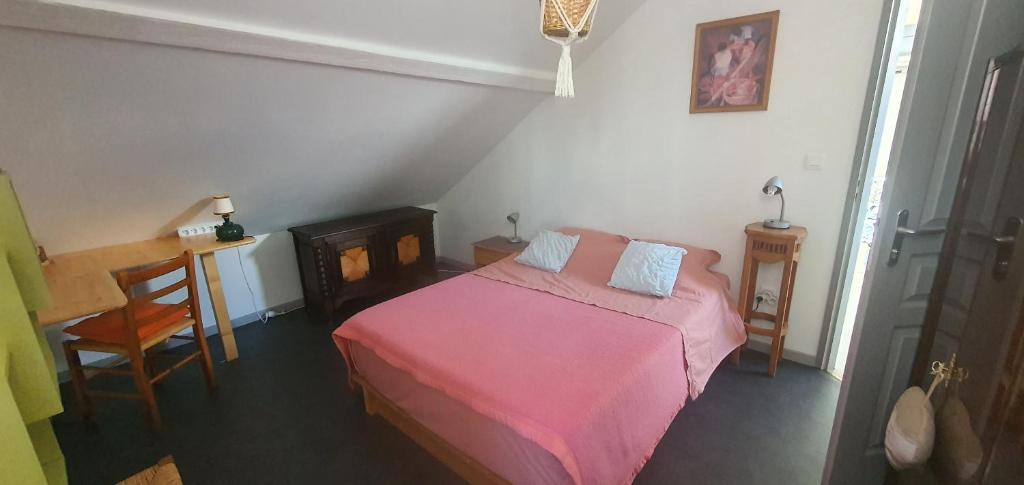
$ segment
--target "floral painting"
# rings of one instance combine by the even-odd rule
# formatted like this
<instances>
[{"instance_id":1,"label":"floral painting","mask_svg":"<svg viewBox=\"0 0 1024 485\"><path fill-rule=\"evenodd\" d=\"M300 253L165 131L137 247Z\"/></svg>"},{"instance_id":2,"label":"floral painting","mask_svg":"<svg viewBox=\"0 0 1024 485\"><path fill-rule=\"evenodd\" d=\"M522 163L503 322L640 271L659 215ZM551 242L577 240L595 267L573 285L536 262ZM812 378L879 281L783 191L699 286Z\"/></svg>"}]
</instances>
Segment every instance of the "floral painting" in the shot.
<instances>
[{"instance_id":1,"label":"floral painting","mask_svg":"<svg viewBox=\"0 0 1024 485\"><path fill-rule=\"evenodd\" d=\"M779 11L760 14L699 24L696 31L690 113L732 111L767 110Z\"/></svg>"}]
</instances>

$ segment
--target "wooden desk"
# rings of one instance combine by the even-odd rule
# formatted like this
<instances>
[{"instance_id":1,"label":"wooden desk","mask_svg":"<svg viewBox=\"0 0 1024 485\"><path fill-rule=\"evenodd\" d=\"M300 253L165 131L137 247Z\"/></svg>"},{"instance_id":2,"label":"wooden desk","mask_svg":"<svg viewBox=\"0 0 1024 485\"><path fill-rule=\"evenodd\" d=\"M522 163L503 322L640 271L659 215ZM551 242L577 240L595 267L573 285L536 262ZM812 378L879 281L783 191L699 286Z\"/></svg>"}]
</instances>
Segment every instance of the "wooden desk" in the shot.
<instances>
[{"instance_id":1,"label":"wooden desk","mask_svg":"<svg viewBox=\"0 0 1024 485\"><path fill-rule=\"evenodd\" d=\"M51 293L52 307L37 313L42 326L52 325L123 307L127 304L127 299L112 276L115 272L153 264L172 258L190 248L200 258L227 360L233 360L239 357L214 255L217 250L228 249L254 243L254 237L246 237L240 241L228 242L218 242L213 234L186 238L170 237L104 247L52 256L49 264L42 267Z\"/></svg>"}]
</instances>

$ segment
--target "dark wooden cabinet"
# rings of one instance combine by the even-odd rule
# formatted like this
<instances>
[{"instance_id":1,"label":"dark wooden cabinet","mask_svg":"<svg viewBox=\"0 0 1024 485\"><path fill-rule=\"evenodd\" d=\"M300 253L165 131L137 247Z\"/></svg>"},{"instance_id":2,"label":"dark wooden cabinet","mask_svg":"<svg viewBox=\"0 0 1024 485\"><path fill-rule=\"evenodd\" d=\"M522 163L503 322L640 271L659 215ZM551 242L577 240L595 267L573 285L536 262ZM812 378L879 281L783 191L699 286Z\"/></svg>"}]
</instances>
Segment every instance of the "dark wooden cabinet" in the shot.
<instances>
[{"instance_id":1,"label":"dark wooden cabinet","mask_svg":"<svg viewBox=\"0 0 1024 485\"><path fill-rule=\"evenodd\" d=\"M414 285L424 276L432 276L435 271L435 251L433 231L434 211L414 206L390 210L290 228L294 241L306 307L313 317L324 321L333 322L338 310L345 301L355 298L375 295Z\"/></svg>"}]
</instances>

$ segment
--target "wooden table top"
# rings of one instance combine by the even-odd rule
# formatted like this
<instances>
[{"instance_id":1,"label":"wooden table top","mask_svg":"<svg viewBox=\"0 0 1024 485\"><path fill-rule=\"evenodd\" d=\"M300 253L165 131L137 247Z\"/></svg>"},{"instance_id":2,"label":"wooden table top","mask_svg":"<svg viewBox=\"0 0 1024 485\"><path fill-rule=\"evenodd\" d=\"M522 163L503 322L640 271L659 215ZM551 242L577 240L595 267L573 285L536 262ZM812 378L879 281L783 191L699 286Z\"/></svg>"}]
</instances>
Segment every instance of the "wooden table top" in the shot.
<instances>
[{"instance_id":1,"label":"wooden table top","mask_svg":"<svg viewBox=\"0 0 1024 485\"><path fill-rule=\"evenodd\" d=\"M111 273L148 265L176 257L187 249L191 249L197 256L254 243L255 238L248 236L239 241L219 242L213 234L185 238L171 237L135 242L55 255L42 267L51 294L52 306L37 313L41 326L51 325L123 307L128 302Z\"/></svg>"},{"instance_id":2,"label":"wooden table top","mask_svg":"<svg viewBox=\"0 0 1024 485\"><path fill-rule=\"evenodd\" d=\"M807 230L805 227L794 225L787 229L777 229L765 227L762 222L757 222L746 225L745 233L749 235L759 236L780 239L795 239L799 241L805 239L807 235Z\"/></svg>"},{"instance_id":3,"label":"wooden table top","mask_svg":"<svg viewBox=\"0 0 1024 485\"><path fill-rule=\"evenodd\" d=\"M507 253L521 252L528 246L529 241L524 240L520 242L516 243L509 242L507 237L501 236L496 236L472 243L473 246L495 251Z\"/></svg>"}]
</instances>

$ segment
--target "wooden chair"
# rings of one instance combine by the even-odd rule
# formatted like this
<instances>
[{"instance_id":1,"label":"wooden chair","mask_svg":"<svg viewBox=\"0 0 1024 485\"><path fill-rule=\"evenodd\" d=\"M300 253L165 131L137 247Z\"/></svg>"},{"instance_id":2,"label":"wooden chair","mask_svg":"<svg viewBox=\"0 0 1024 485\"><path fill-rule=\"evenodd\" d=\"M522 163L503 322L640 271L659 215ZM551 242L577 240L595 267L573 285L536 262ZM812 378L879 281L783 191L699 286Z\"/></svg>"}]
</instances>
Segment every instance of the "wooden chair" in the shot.
<instances>
[{"instance_id":1,"label":"wooden chair","mask_svg":"<svg viewBox=\"0 0 1024 485\"><path fill-rule=\"evenodd\" d=\"M94 414L92 398L138 399L144 402L153 431L160 431L161 421L152 386L166 378L170 373L196 360L201 364L208 389L212 393L216 386L209 349L204 333L197 291L193 252L187 251L180 256L150 268L134 272L122 271L115 276L129 303L123 308L89 318L65 329L66 333L78 336L78 340L67 340L63 344L70 370L77 402L84 418L91 420ZM133 377L138 394L101 391L86 389L86 371ZM163 371L156 372L156 357L178 357L159 353L153 347L172 338L196 341L196 351L173 363ZM78 353L83 350L121 355L115 366L127 361L130 368L83 366ZM136 296L133 288L140 284L184 268L185 277L160 289ZM186 300L173 304L158 303L154 301L183 289L187 289ZM191 326L193 336L176 336Z\"/></svg>"}]
</instances>

